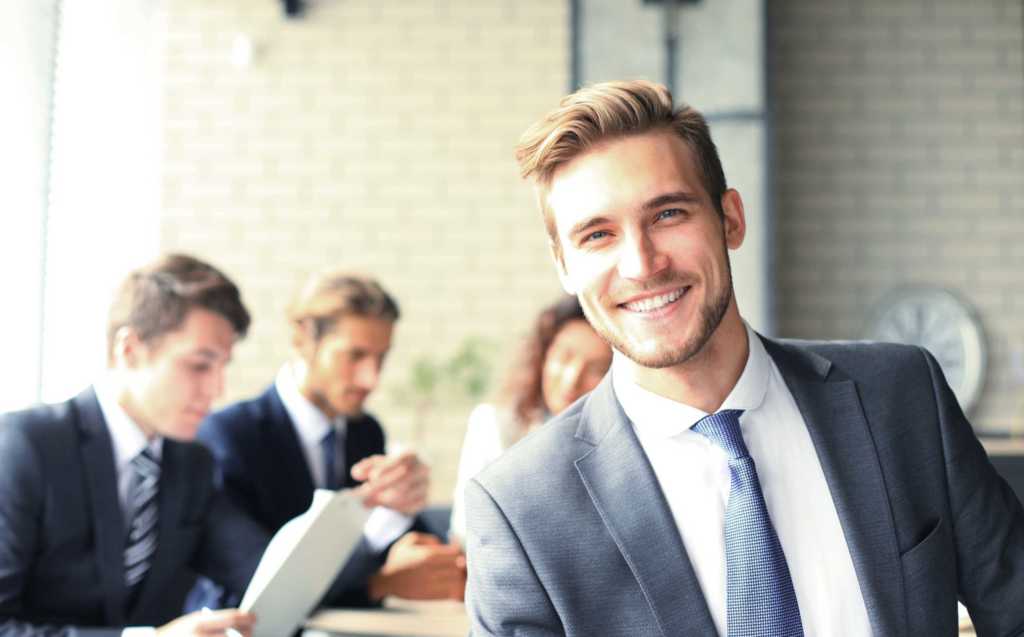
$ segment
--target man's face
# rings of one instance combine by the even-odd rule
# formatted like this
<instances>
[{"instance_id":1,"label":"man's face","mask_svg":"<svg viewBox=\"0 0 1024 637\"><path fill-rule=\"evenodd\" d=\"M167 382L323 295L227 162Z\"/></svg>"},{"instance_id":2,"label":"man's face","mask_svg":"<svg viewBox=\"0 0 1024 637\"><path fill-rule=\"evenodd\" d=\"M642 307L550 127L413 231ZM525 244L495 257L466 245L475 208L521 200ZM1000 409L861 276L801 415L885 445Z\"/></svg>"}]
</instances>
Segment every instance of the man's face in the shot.
<instances>
[{"instance_id":1,"label":"man's face","mask_svg":"<svg viewBox=\"0 0 1024 637\"><path fill-rule=\"evenodd\" d=\"M385 319L355 316L347 316L336 322L332 329L317 340L301 349L308 367L302 390L308 398L330 417L339 415L350 416L361 413L364 402L377 386L385 357L390 349L394 322Z\"/></svg>"},{"instance_id":2,"label":"man's face","mask_svg":"<svg viewBox=\"0 0 1024 637\"><path fill-rule=\"evenodd\" d=\"M127 391L125 410L148 435L161 435L172 439L186 441L194 439L200 423L209 412L213 403L223 393L225 368L229 361L237 335L231 323L221 315L201 308L196 308L189 311L180 327L145 344L133 339L120 365Z\"/></svg>"},{"instance_id":3,"label":"man's face","mask_svg":"<svg viewBox=\"0 0 1024 637\"><path fill-rule=\"evenodd\" d=\"M577 294L591 325L621 352L643 367L660 368L683 364L702 351L731 305L735 309L727 250L740 246L745 229L742 202L737 192L729 190L721 200L725 215L724 224L702 182L691 150L681 139L666 130L616 139L596 146L559 169L554 175L546 201L554 219L564 258L558 266L565 290Z\"/></svg>"}]
</instances>

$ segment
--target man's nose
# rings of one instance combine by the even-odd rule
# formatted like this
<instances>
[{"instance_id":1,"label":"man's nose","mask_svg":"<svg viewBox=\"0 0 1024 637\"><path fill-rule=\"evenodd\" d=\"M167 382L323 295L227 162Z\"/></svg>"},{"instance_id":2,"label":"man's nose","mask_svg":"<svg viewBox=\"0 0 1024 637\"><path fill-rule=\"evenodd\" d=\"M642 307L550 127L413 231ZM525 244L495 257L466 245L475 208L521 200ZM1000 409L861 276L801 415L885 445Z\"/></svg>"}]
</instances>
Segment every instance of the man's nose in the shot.
<instances>
[{"instance_id":1,"label":"man's nose","mask_svg":"<svg viewBox=\"0 0 1024 637\"><path fill-rule=\"evenodd\" d=\"M361 362L357 368L355 379L359 388L367 391L371 391L375 389L379 382L381 367L381 362L368 358Z\"/></svg>"},{"instance_id":2,"label":"man's nose","mask_svg":"<svg viewBox=\"0 0 1024 637\"><path fill-rule=\"evenodd\" d=\"M618 264L618 273L622 278L633 279L646 279L666 268L669 261L666 255L660 251L648 232L641 231L627 233L621 245Z\"/></svg>"},{"instance_id":3,"label":"man's nose","mask_svg":"<svg viewBox=\"0 0 1024 637\"><path fill-rule=\"evenodd\" d=\"M222 367L217 367L209 372L203 386L203 392L205 397L210 400L215 400L223 395L225 387L225 369Z\"/></svg>"}]
</instances>

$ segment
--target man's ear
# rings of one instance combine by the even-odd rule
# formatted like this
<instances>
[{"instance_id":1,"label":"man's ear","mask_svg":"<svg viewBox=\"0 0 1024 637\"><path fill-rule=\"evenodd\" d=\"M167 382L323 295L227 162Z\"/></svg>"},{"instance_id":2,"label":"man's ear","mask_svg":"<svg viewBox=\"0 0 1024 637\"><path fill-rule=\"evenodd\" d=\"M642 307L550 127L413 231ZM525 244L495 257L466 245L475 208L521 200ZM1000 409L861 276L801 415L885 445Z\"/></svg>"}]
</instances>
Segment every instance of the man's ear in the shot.
<instances>
[{"instance_id":1,"label":"man's ear","mask_svg":"<svg viewBox=\"0 0 1024 637\"><path fill-rule=\"evenodd\" d=\"M726 244L730 250L736 250L741 246L745 237L746 228L744 207L740 194L734 189L729 189L722 195L721 206L724 214L723 227Z\"/></svg>"},{"instance_id":2,"label":"man's ear","mask_svg":"<svg viewBox=\"0 0 1024 637\"><path fill-rule=\"evenodd\" d=\"M315 323L313 319L307 318L293 321L293 332L292 343L295 351L305 362L310 362L316 347Z\"/></svg>"},{"instance_id":3,"label":"man's ear","mask_svg":"<svg viewBox=\"0 0 1024 637\"><path fill-rule=\"evenodd\" d=\"M139 337L137 332L129 326L122 326L115 332L112 352L114 365L119 368L130 369L134 368L140 364L145 354L146 345Z\"/></svg>"}]
</instances>

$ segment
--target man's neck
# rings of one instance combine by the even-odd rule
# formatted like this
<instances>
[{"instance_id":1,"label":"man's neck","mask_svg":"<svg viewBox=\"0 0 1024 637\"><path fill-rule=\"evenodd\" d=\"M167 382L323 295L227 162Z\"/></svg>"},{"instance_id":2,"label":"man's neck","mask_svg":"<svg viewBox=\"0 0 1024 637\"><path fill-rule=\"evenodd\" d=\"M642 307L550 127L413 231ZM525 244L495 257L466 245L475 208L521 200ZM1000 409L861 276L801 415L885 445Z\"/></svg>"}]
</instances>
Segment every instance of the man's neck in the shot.
<instances>
[{"instance_id":1,"label":"man's neck","mask_svg":"<svg viewBox=\"0 0 1024 637\"><path fill-rule=\"evenodd\" d=\"M135 426L140 430L147 440L152 441L157 435L155 429L147 425L137 401L130 388L129 378L127 376L130 372L120 369L112 368L107 371L106 385L109 389L113 398Z\"/></svg>"},{"instance_id":2,"label":"man's neck","mask_svg":"<svg viewBox=\"0 0 1024 637\"><path fill-rule=\"evenodd\" d=\"M728 312L701 351L685 362L675 366L657 369L642 367L630 361L626 368L631 371L633 382L647 390L670 399L696 408L708 413L714 413L719 408L739 380L747 361L750 347L745 325L734 308Z\"/></svg>"}]
</instances>

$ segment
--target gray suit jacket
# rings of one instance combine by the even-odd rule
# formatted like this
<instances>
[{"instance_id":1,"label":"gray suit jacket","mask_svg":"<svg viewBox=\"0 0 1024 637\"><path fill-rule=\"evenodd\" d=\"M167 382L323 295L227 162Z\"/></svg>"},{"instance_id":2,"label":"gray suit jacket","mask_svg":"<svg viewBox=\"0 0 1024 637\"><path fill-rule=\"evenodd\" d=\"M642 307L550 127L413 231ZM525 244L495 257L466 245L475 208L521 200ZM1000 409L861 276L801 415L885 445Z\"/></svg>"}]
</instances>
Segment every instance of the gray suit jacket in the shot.
<instances>
[{"instance_id":1,"label":"gray suit jacket","mask_svg":"<svg viewBox=\"0 0 1024 637\"><path fill-rule=\"evenodd\" d=\"M806 421L837 510L875 635L912 637L957 634L957 597L970 609L979 636L1024 634L1024 510L1007 485L994 471L933 358L920 348L893 345L780 342L763 339ZM715 635L714 626L694 572L657 479L606 377L599 387L511 450L470 484L467 492L469 581L467 600L475 635Z\"/></svg>"}]
</instances>

